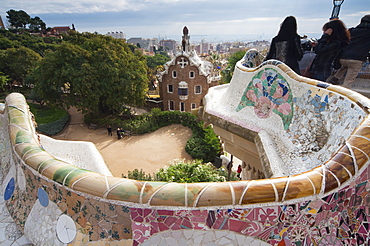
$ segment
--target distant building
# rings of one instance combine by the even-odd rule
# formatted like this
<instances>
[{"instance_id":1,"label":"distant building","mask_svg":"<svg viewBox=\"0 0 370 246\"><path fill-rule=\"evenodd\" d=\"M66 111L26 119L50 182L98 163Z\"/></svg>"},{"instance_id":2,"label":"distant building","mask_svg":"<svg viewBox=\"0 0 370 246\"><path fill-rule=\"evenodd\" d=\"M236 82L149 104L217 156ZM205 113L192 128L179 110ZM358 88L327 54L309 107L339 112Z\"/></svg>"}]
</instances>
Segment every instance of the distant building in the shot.
<instances>
[{"instance_id":1,"label":"distant building","mask_svg":"<svg viewBox=\"0 0 370 246\"><path fill-rule=\"evenodd\" d=\"M217 80L210 76L213 68L212 63L202 60L197 54L195 50L190 47L190 38L187 27L183 27L182 45L180 50L178 50L174 57L164 65L165 69L160 75L158 79L159 79L160 96L163 104L163 110L168 111L173 111L175 110L183 112L189 112L193 109L199 107L204 96L208 91L209 88L215 85L219 85Z\"/></svg>"},{"instance_id":2,"label":"distant building","mask_svg":"<svg viewBox=\"0 0 370 246\"><path fill-rule=\"evenodd\" d=\"M120 32L116 31L117 32L109 32L105 35L110 36L117 39L126 39L126 37L125 32L124 34L121 30Z\"/></svg>"},{"instance_id":3,"label":"distant building","mask_svg":"<svg viewBox=\"0 0 370 246\"><path fill-rule=\"evenodd\" d=\"M203 38L201 42L196 48L196 49L198 53L203 55L204 54L209 54L210 50L211 52L212 47L210 43L209 43L204 39Z\"/></svg>"},{"instance_id":4,"label":"distant building","mask_svg":"<svg viewBox=\"0 0 370 246\"><path fill-rule=\"evenodd\" d=\"M177 43L175 40L168 39L166 40L160 40L160 41L159 45L163 47L166 51L171 52L172 52L176 51Z\"/></svg>"},{"instance_id":5,"label":"distant building","mask_svg":"<svg viewBox=\"0 0 370 246\"><path fill-rule=\"evenodd\" d=\"M0 16L0 29L5 29L5 26L2 20L1 15Z\"/></svg>"},{"instance_id":6,"label":"distant building","mask_svg":"<svg viewBox=\"0 0 370 246\"><path fill-rule=\"evenodd\" d=\"M127 43L132 44L138 46L140 47L138 48L144 48L142 49L152 52L154 52L156 48L157 50L158 44L158 40L157 38L149 39L150 38L144 39L140 37L134 37L132 38L127 39Z\"/></svg>"},{"instance_id":7,"label":"distant building","mask_svg":"<svg viewBox=\"0 0 370 246\"><path fill-rule=\"evenodd\" d=\"M141 47L144 46L144 42L143 38L139 37L132 37L134 38L129 38L127 41L127 43L135 45L140 46L139 48L143 48Z\"/></svg>"},{"instance_id":8,"label":"distant building","mask_svg":"<svg viewBox=\"0 0 370 246\"><path fill-rule=\"evenodd\" d=\"M69 26L63 26L59 27L54 27L50 29L50 34L53 35L58 36L62 34L66 34L71 30Z\"/></svg>"}]
</instances>

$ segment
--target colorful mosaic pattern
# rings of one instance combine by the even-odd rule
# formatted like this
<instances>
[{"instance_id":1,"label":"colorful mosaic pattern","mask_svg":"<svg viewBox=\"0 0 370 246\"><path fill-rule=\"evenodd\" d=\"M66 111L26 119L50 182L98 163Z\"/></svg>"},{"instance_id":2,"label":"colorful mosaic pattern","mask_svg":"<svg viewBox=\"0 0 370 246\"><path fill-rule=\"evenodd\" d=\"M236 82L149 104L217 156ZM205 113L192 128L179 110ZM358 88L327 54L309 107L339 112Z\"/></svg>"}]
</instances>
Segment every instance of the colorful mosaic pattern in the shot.
<instances>
[{"instance_id":1,"label":"colorful mosaic pattern","mask_svg":"<svg viewBox=\"0 0 370 246\"><path fill-rule=\"evenodd\" d=\"M4 112L1 116L0 183L2 187L0 194L0 243L6 245L21 240L28 243L22 233L34 244L61 245L71 240L71 245L278 245L369 245L370 170L369 165L370 120L366 109L370 104L366 99L351 94L345 95L348 91L340 88L323 85L316 81L306 80L312 89L294 99L289 96L289 104L295 106L307 99L306 103L318 118L329 108L335 112L336 108L330 108L332 100L344 100L335 107L347 107L357 118L357 127L344 141L337 152L333 152L333 156L308 172L280 178L234 182L183 184L156 182L143 182L111 177L78 168L56 159L44 150L38 141L24 97L18 93L8 96ZM65 230L56 231L57 225L66 216L74 221L73 233L67 235ZM252 76L271 84L268 96L277 99L272 91L284 88L262 74ZM293 133L298 131L289 127L286 131ZM364 115L358 113L357 108L363 108ZM281 64L276 64L283 70L289 71ZM300 80L293 74L292 79Z\"/></svg>"},{"instance_id":2,"label":"colorful mosaic pattern","mask_svg":"<svg viewBox=\"0 0 370 246\"><path fill-rule=\"evenodd\" d=\"M254 76L245 91L236 110L237 112L247 106L253 106L255 114L260 118L266 119L270 117L272 113L278 114L282 119L285 131L289 128L293 114L293 110L292 95L290 87L285 78L274 69L263 69Z\"/></svg>"},{"instance_id":3,"label":"colorful mosaic pattern","mask_svg":"<svg viewBox=\"0 0 370 246\"><path fill-rule=\"evenodd\" d=\"M257 67L263 62L264 58L264 56L259 53L258 50L254 49L249 49L244 56L241 61L243 66L247 67L248 68L252 68Z\"/></svg>"},{"instance_id":4,"label":"colorful mosaic pattern","mask_svg":"<svg viewBox=\"0 0 370 246\"><path fill-rule=\"evenodd\" d=\"M370 197L370 170L366 169L357 180L346 186L337 192L324 197L290 204L251 208L226 208L218 209L214 208L185 210L180 208L175 210L152 208L143 208L112 203L88 197L66 190L63 186L43 180L31 170L23 167L22 171L26 178L26 191L21 191L17 184L16 193L7 204L10 214L15 215L14 220L22 213L19 223L30 233L29 224L33 221L32 229L36 232L34 242L50 243L50 245L63 245L54 237L47 238L49 233L41 233L41 231L51 232L55 229L54 223L47 223L41 222L48 217L57 219L59 214L67 214L75 221L78 235L71 245L94 245L93 242L103 241L110 242L122 242L124 246L129 241L133 245L161 245L173 245L173 239L184 244L174 245L205 245L212 242L216 245L229 245L232 239L242 245L368 245L369 241ZM49 203L46 207L38 205L38 193L40 188L46 192L49 198ZM37 222L40 230L33 228ZM60 211L54 216L55 211ZM227 241L229 244L221 244Z\"/></svg>"}]
</instances>

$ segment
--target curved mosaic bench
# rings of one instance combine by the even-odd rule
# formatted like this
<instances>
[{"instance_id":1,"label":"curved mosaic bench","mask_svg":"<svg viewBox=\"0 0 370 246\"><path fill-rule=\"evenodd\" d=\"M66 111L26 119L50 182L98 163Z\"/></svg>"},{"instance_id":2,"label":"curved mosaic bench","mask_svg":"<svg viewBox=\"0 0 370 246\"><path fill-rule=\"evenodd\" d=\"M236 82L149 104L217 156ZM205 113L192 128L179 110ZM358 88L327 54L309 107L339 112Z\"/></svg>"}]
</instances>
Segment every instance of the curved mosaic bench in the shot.
<instances>
[{"instance_id":1,"label":"curved mosaic bench","mask_svg":"<svg viewBox=\"0 0 370 246\"><path fill-rule=\"evenodd\" d=\"M204 106L198 112L199 116L203 121L231 132L245 139L251 138L250 136L264 129L256 124L252 125L247 122L241 122L228 112L219 113L221 108L225 103L222 92L214 95L209 95L219 89L225 91L230 90L235 96L235 88L229 88L234 83L246 83L239 80L233 81L237 72L254 74L270 68L279 69L292 80L307 84L311 87L319 90L331 92L338 94L342 98L347 98L351 103L350 107L345 110L353 110L356 106L364 113L357 115L359 123L347 139L343 145L333 152L331 157L324 161L322 164L304 172L282 177L240 182L230 184L230 191L237 199L238 205L259 204L264 203L285 202L293 199L316 196L322 196L336 190L351 181L368 166L369 162L370 144L370 123L369 116L370 100L364 96L342 87L338 86L332 86L329 84L303 77L297 75L285 64L275 60L270 60L255 68L249 68L244 65L244 61L240 60L236 67L231 85L227 85L211 88L204 100ZM252 85L254 77L250 80ZM230 200L229 203L234 202L236 200ZM302 165L299 162L295 165ZM247 90L243 90L247 95ZM234 102L234 107L237 108ZM241 102L238 107L240 108Z\"/></svg>"},{"instance_id":2,"label":"curved mosaic bench","mask_svg":"<svg viewBox=\"0 0 370 246\"><path fill-rule=\"evenodd\" d=\"M9 123L10 140L16 152L24 162L42 175L74 190L109 199L144 204L150 206L176 206L195 207L241 205L282 202L294 199L316 195L323 195L338 188L355 176L368 164L370 149L370 124L368 115L334 156L325 163L307 172L286 177L258 180L220 183L203 183L185 184L158 182L145 182L106 176L91 171L78 168L55 158L45 151L39 143L29 114L29 110L24 98L21 94L12 94L6 99ZM370 101L356 93L348 94L349 90L339 87L334 87L315 81L296 76L296 80L300 79L307 83L343 94L347 94L348 98L368 112ZM289 74L290 69L282 63L276 64ZM204 118L209 117L205 112Z\"/></svg>"},{"instance_id":3,"label":"curved mosaic bench","mask_svg":"<svg viewBox=\"0 0 370 246\"><path fill-rule=\"evenodd\" d=\"M281 76L337 95L351 102L350 109L359 112L357 125L342 145L322 164L303 172L275 178L218 183L199 183L187 184L139 181L107 176L73 166L57 159L44 150L39 142L25 98L21 94L13 93L6 98L6 105L0 110L8 118L3 121L4 137L2 145L1 174L0 176L4 190L3 195L6 206L13 219L31 241L36 244L46 242L60 245L64 243L85 244L101 241L109 242L114 241L128 243L118 245L151 245L163 243L165 245L208 244L226 245L234 243L248 245L276 245L283 242L318 243L318 245L327 245L337 241L353 244L354 240L366 240L364 231L359 237L359 226L350 230L351 235L338 234L337 230L344 224L349 227L359 222L368 221L366 209L370 206L369 161L370 146L369 107L369 99L344 88L301 77L292 72L286 65L276 61L268 61L255 68L245 68L240 61L236 69L232 83L250 83L239 79L241 75L235 75L240 72L253 76L265 68L271 68L281 72ZM205 106L200 111L200 117L207 122L212 123L243 136L245 127L237 124L234 119L223 118L207 108L211 100L208 95L205 99ZM73 236L67 238L66 233L58 232L58 228L63 228L70 222ZM327 222L330 217L336 219L336 223ZM228 85L213 88L225 90ZM348 220L352 211L358 212ZM49 233L41 235L41 229ZM259 130L248 125L248 129ZM337 217L344 209L346 212ZM35 227L40 222L40 228ZM329 235L330 239L323 236Z\"/></svg>"}]
</instances>

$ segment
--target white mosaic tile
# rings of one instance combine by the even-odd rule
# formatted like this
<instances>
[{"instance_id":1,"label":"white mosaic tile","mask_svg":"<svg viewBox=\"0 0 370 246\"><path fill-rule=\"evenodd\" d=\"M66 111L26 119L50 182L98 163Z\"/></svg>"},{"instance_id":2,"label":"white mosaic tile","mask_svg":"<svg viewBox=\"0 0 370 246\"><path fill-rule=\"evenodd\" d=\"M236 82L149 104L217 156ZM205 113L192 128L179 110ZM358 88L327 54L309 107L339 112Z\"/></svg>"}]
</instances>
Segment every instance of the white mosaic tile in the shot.
<instances>
[{"instance_id":1,"label":"white mosaic tile","mask_svg":"<svg viewBox=\"0 0 370 246\"><path fill-rule=\"evenodd\" d=\"M219 245L232 245L233 243L233 241L225 237L222 238L217 240L216 243Z\"/></svg>"},{"instance_id":2,"label":"white mosaic tile","mask_svg":"<svg viewBox=\"0 0 370 246\"><path fill-rule=\"evenodd\" d=\"M184 238L182 238L178 241L178 245L181 246L188 246L189 245L187 240Z\"/></svg>"},{"instance_id":3,"label":"white mosaic tile","mask_svg":"<svg viewBox=\"0 0 370 246\"><path fill-rule=\"evenodd\" d=\"M270 245L264 242L238 233L227 231L216 231L182 230L175 231L171 231L162 232L153 235L140 245L143 246L156 245L171 246L175 245L186 246L190 245L209 246L245 245L252 245L265 246ZM177 241L174 237L174 233L182 236ZM170 232L171 236L169 238L167 232Z\"/></svg>"},{"instance_id":4,"label":"white mosaic tile","mask_svg":"<svg viewBox=\"0 0 370 246\"><path fill-rule=\"evenodd\" d=\"M55 203L49 201L49 205L47 207L43 207L37 200L32 209L28 217L26 222L24 231L25 233L31 241L38 245L42 243L46 245L64 245L59 241L55 242L56 234L56 229L57 219L62 212Z\"/></svg>"},{"instance_id":5,"label":"white mosaic tile","mask_svg":"<svg viewBox=\"0 0 370 246\"><path fill-rule=\"evenodd\" d=\"M19 188L21 191L25 191L26 189L26 181L25 176L23 170L20 166L21 165L17 165L16 169L17 175L17 184Z\"/></svg>"},{"instance_id":6,"label":"white mosaic tile","mask_svg":"<svg viewBox=\"0 0 370 246\"><path fill-rule=\"evenodd\" d=\"M185 239L190 239L193 235L193 231L191 230L186 230L184 231L183 231Z\"/></svg>"},{"instance_id":7,"label":"white mosaic tile","mask_svg":"<svg viewBox=\"0 0 370 246\"><path fill-rule=\"evenodd\" d=\"M173 239L175 238L169 237L171 238L166 238L165 240L168 246L169 245L176 245L177 244L177 240Z\"/></svg>"},{"instance_id":8,"label":"white mosaic tile","mask_svg":"<svg viewBox=\"0 0 370 246\"><path fill-rule=\"evenodd\" d=\"M181 239L183 235L181 231L175 230L176 231L172 231L172 237L176 240L177 240Z\"/></svg>"}]
</instances>

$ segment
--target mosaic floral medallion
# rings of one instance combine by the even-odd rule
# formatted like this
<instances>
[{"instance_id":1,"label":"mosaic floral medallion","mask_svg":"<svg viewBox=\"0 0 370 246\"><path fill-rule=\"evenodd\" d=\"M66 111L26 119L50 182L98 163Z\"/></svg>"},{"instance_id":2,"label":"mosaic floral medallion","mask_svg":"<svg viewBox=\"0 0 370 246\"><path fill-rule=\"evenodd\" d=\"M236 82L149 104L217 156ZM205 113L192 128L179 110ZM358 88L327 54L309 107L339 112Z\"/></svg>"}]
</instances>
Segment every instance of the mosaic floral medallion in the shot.
<instances>
[{"instance_id":1,"label":"mosaic floral medallion","mask_svg":"<svg viewBox=\"0 0 370 246\"><path fill-rule=\"evenodd\" d=\"M245 91L236 109L237 112L248 106L253 106L256 116L262 119L267 119L274 113L280 116L283 122L284 128L285 130L289 129L290 124L293 116L293 97L288 83L285 78L274 69L268 68L262 70L254 76Z\"/></svg>"}]
</instances>

